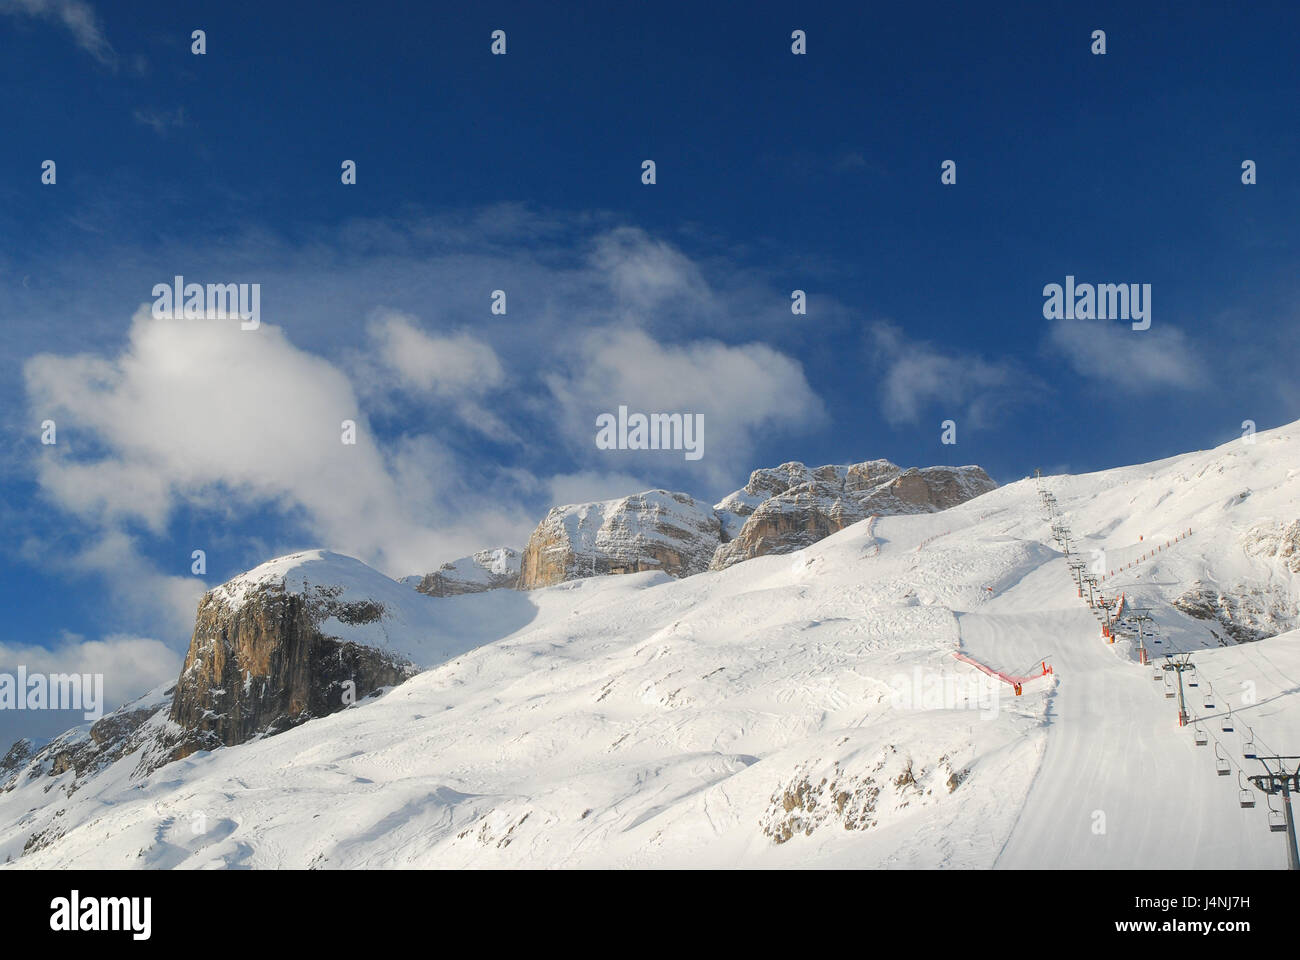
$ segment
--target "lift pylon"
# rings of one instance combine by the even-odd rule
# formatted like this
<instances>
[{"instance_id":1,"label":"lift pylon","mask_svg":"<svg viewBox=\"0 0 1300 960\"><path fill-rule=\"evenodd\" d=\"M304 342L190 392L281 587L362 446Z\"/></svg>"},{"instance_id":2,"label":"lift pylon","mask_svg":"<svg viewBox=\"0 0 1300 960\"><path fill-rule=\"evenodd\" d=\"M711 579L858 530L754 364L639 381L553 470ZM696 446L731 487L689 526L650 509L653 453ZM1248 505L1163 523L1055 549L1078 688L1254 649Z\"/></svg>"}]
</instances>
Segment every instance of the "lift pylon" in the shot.
<instances>
[{"instance_id":1,"label":"lift pylon","mask_svg":"<svg viewBox=\"0 0 1300 960\"><path fill-rule=\"evenodd\" d=\"M1300 850L1298 852L1291 798L1293 793L1300 790L1300 756L1261 756L1256 758L1265 767L1265 773L1248 777L1250 781L1268 797L1270 830L1274 832L1285 832L1287 836L1288 869L1300 871ZM1276 810L1271 803L1274 796L1280 797L1281 810Z\"/></svg>"}]
</instances>

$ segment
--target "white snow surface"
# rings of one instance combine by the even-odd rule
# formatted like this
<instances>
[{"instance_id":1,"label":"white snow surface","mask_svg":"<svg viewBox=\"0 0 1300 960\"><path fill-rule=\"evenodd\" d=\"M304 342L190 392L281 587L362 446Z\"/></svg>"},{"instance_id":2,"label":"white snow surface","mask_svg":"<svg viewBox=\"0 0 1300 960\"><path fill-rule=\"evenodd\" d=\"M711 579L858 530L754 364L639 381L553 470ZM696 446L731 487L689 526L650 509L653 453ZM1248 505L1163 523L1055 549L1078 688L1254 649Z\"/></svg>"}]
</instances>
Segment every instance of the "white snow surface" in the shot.
<instances>
[{"instance_id":1,"label":"white snow surface","mask_svg":"<svg viewBox=\"0 0 1300 960\"><path fill-rule=\"evenodd\" d=\"M1241 754L1250 731L1261 753L1300 753L1300 631L1226 647L1168 602L1199 580L1230 593L1238 584L1297 594L1285 557L1245 549L1258 523L1284 527L1300 514L1300 423L1211 450L1096 474L1046 478L1082 552L1162 542L1190 526L1193 535L1106 583L1107 591L1153 608L1165 651L1192 650L1201 684L1188 706L1215 739L1201 748L1127 641L1105 644L1091 609L1079 598L1042 512L1033 479L1010 484L946 512L865 520L795 554L763 557L680 580L650 572L579 580L525 593L506 590L434 600L389 580L414 606L399 605L405 629L429 632L425 647L464 650L383 695L274 737L187 758L132 782L133 757L117 762L67 798L59 787L71 773L0 794L0 856L31 867L955 867L1282 868L1286 862L1282 835L1268 832L1264 797L1253 810L1239 808L1237 773L1263 770ZM231 584L232 597L266 578L338 578L370 597L383 586L336 555L323 553L261 567ZM1046 659L1056 672L1027 684L1019 698L951 655L959 649L996 670L1025 674ZM995 690L995 710L923 694L945 685L967 697ZM62 837L22 857L25 840L42 824L55 824ZM1215 743L1233 763L1232 776L1216 776ZM1229 709L1235 732L1221 731Z\"/></svg>"}]
</instances>

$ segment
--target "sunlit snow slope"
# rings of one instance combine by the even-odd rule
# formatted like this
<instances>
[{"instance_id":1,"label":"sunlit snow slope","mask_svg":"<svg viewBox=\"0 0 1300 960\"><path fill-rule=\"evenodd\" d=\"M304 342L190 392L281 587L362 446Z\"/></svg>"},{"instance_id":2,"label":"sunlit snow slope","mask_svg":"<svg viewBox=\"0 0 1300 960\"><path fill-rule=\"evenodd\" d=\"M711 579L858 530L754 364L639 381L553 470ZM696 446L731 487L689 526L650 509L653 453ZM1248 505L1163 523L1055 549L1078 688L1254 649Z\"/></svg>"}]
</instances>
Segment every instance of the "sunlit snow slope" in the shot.
<instances>
[{"instance_id":1,"label":"sunlit snow slope","mask_svg":"<svg viewBox=\"0 0 1300 960\"><path fill-rule=\"evenodd\" d=\"M1198 747L1129 641L1108 645L1053 542L1033 479L1009 485L945 513L866 520L794 555L764 557L675 582L660 574L602 577L524 593L509 591L427 600L433 629L468 652L370 701L270 738L168 764L143 781L129 781L129 756L67 797L57 776L0 795L0 853L22 866L263 867L449 866L1285 867L1283 835L1268 832L1264 799L1252 810L1239 808L1237 772L1263 769L1242 756L1243 738L1252 730L1260 753L1300 753L1300 633L1236 645L1216 622L1192 619L1168 604L1198 580L1224 591L1259 589L1283 621L1296 596L1288 556L1259 550L1260 533L1300 517L1300 424L1214 450L1086 476L1045 478L1081 550L1123 551L1192 529L1192 535L1105 583L1105 589L1152 608L1162 642L1153 652L1189 651L1217 706L1205 709L1199 687L1190 710L1231 755L1232 776L1216 776L1214 742ZM951 656L958 649L996 670L1026 675L1046 661L1055 672L1026 684L1022 697ZM39 827L62 837L21 857L24 844ZM1221 731L1229 707L1234 732Z\"/></svg>"}]
</instances>

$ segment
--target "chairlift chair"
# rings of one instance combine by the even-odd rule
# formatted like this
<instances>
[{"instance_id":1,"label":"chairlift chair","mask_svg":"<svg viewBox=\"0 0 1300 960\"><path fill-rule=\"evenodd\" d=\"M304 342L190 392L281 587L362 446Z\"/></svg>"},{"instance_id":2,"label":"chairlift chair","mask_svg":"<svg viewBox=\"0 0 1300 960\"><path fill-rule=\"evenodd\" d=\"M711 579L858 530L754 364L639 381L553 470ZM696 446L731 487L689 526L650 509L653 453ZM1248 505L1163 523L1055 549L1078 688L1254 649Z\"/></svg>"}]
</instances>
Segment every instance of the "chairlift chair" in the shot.
<instances>
[{"instance_id":1,"label":"chairlift chair","mask_svg":"<svg viewBox=\"0 0 1300 960\"><path fill-rule=\"evenodd\" d=\"M1207 710L1211 710L1215 709L1215 705L1212 694L1206 694L1203 699L1204 708Z\"/></svg>"},{"instance_id":2,"label":"chairlift chair","mask_svg":"<svg viewBox=\"0 0 1300 960\"><path fill-rule=\"evenodd\" d=\"M1208 735L1204 729L1198 724L1194 726L1194 741L1197 746L1203 746L1208 745Z\"/></svg>"},{"instance_id":3,"label":"chairlift chair","mask_svg":"<svg viewBox=\"0 0 1300 960\"><path fill-rule=\"evenodd\" d=\"M1226 756L1220 755L1220 748L1217 742L1215 746L1216 768L1218 776L1229 776L1231 772L1229 762Z\"/></svg>"},{"instance_id":4,"label":"chairlift chair","mask_svg":"<svg viewBox=\"0 0 1300 960\"><path fill-rule=\"evenodd\" d=\"M1221 730L1225 733L1230 733L1234 731L1232 716L1229 710L1224 716L1221 723Z\"/></svg>"},{"instance_id":5,"label":"chairlift chair","mask_svg":"<svg viewBox=\"0 0 1300 960\"><path fill-rule=\"evenodd\" d=\"M1248 727L1249 734L1243 746L1243 757L1246 759L1256 759L1257 755L1256 746L1254 740L1253 729Z\"/></svg>"},{"instance_id":6,"label":"chairlift chair","mask_svg":"<svg viewBox=\"0 0 1300 960\"><path fill-rule=\"evenodd\" d=\"M1270 831L1275 832L1285 832L1286 828L1286 824L1285 819L1281 810L1274 809L1270 799L1268 818Z\"/></svg>"},{"instance_id":7,"label":"chairlift chair","mask_svg":"<svg viewBox=\"0 0 1300 960\"><path fill-rule=\"evenodd\" d=\"M1239 804L1241 808L1248 809L1256 807L1256 801L1254 792L1245 786L1241 773L1238 773L1239 787Z\"/></svg>"}]
</instances>

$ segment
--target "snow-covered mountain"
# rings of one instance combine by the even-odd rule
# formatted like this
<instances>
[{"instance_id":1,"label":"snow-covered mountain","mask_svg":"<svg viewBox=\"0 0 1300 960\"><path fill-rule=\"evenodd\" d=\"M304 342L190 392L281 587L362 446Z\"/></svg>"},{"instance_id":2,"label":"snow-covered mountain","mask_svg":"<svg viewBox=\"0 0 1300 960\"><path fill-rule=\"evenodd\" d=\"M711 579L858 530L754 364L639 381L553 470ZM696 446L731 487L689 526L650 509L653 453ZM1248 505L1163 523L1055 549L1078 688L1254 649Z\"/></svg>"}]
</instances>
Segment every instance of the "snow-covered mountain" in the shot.
<instances>
[{"instance_id":1,"label":"snow-covered mountain","mask_svg":"<svg viewBox=\"0 0 1300 960\"><path fill-rule=\"evenodd\" d=\"M520 586L527 590L584 577L657 570L679 578L705 571L720 541L720 524L713 511L687 494L656 490L614 500L553 508L531 536L523 552Z\"/></svg>"},{"instance_id":2,"label":"snow-covered mountain","mask_svg":"<svg viewBox=\"0 0 1300 960\"><path fill-rule=\"evenodd\" d=\"M994 489L996 485L979 466L911 468L905 470L884 459L848 465L828 465L811 469L795 461L771 470L754 471L746 487L731 494L714 507L722 523L723 539L710 564L716 570L753 557L798 550L873 514L885 516L944 510Z\"/></svg>"},{"instance_id":3,"label":"snow-covered mountain","mask_svg":"<svg viewBox=\"0 0 1300 960\"><path fill-rule=\"evenodd\" d=\"M508 547L480 550L469 556L445 563L437 571L421 576L405 577L400 581L429 596L442 597L482 592L495 589L512 589L518 587L521 568L521 557L518 551Z\"/></svg>"},{"instance_id":4,"label":"snow-covered mountain","mask_svg":"<svg viewBox=\"0 0 1300 960\"><path fill-rule=\"evenodd\" d=\"M797 461L753 471L746 486L732 493L711 508L684 493L656 490L614 500L568 505L552 509L532 534L523 553L519 584L524 590L591 576L659 570L677 578L727 566L761 555L793 552L872 514L888 515L930 512L945 509L994 489L996 485L979 466L911 468L905 470L885 459L846 465L826 465L812 469Z\"/></svg>"},{"instance_id":5,"label":"snow-covered mountain","mask_svg":"<svg viewBox=\"0 0 1300 960\"><path fill-rule=\"evenodd\" d=\"M1034 479L1007 485L945 510L861 519L806 547L676 579L659 570L433 599L333 554L312 554L242 577L213 600L210 652L186 663L214 714L240 680L226 664L257 655L259 604L294 606L308 636L380 650L419 673L275 735L140 768L148 749L86 748L95 728L74 735L59 755L5 757L0 806L0 858L35 867L651 866L1280 867L1286 856L1261 794L1253 808L1239 806L1240 775L1262 771L1245 753L1300 754L1300 644L1293 530L1300 510L1300 423L1220 447L1145 465L1041 481L1058 506L1050 521ZM1113 644L1073 581L1051 524L1069 524L1073 554L1089 562L1107 599L1122 596L1130 618ZM1199 685L1186 691L1193 723L1179 727L1163 669L1139 663L1137 610L1146 608L1149 655L1191 652ZM158 708L126 735L161 743L187 721ZM238 695L267 712L293 694L249 686ZM981 670L1023 678L1020 694ZM1245 642L1232 624L1273 635Z\"/></svg>"}]
</instances>

